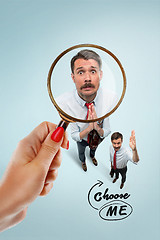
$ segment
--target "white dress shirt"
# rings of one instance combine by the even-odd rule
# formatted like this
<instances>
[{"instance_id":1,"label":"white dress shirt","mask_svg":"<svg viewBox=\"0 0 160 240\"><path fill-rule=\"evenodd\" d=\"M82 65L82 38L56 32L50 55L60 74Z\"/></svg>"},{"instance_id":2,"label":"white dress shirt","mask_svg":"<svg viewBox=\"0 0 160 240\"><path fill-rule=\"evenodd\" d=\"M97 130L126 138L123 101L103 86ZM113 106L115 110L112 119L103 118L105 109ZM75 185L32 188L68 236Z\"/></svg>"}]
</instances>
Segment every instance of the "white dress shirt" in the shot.
<instances>
[{"instance_id":1,"label":"white dress shirt","mask_svg":"<svg viewBox=\"0 0 160 240\"><path fill-rule=\"evenodd\" d=\"M132 151L128 148L126 148L122 146L116 153L116 167L119 169L121 169L127 166L128 161L130 161L136 164L137 164L137 163L133 161L133 155ZM112 145L110 147L110 160L112 164L113 167L113 163L114 155L115 151Z\"/></svg>"},{"instance_id":2,"label":"white dress shirt","mask_svg":"<svg viewBox=\"0 0 160 240\"><path fill-rule=\"evenodd\" d=\"M81 98L79 96L76 90L73 90L75 91L65 93L56 98L56 102L61 109L69 115L76 118L82 119L86 119L88 109L85 105L86 102ZM117 102L117 97L115 93L107 90L103 90L102 88L98 88L97 94L94 100L94 105L96 113L98 118L103 116L113 109ZM70 124L71 130L71 137L76 141L81 141L80 136L80 132L87 128L88 127L88 123L75 122ZM104 132L103 137L105 137L109 135L111 131L110 130L109 118L105 118L103 122L103 130ZM87 136L83 139L87 141Z\"/></svg>"}]
</instances>

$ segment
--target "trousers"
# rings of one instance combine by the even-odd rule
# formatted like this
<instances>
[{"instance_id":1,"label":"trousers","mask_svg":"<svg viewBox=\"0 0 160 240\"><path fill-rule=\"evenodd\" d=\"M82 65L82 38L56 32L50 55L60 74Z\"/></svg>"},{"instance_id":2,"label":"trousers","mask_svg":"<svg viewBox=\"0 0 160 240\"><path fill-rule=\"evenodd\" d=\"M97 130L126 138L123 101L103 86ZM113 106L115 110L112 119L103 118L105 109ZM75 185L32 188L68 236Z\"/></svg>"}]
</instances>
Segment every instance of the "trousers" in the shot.
<instances>
[{"instance_id":1,"label":"trousers","mask_svg":"<svg viewBox=\"0 0 160 240\"><path fill-rule=\"evenodd\" d=\"M88 145L89 146L88 142L84 140L80 141L82 142L77 142L78 152L79 157L80 161L84 163L86 158L85 157L85 149ZM97 150L94 150L90 149L90 156L92 159L95 155L95 151Z\"/></svg>"},{"instance_id":2,"label":"trousers","mask_svg":"<svg viewBox=\"0 0 160 240\"><path fill-rule=\"evenodd\" d=\"M127 166L126 167L119 169L117 167L116 171L114 168L111 168L111 173L109 173L113 176L115 172L116 176L116 179L120 178L119 177L119 172L121 174L122 178L122 182L123 184L126 180Z\"/></svg>"}]
</instances>

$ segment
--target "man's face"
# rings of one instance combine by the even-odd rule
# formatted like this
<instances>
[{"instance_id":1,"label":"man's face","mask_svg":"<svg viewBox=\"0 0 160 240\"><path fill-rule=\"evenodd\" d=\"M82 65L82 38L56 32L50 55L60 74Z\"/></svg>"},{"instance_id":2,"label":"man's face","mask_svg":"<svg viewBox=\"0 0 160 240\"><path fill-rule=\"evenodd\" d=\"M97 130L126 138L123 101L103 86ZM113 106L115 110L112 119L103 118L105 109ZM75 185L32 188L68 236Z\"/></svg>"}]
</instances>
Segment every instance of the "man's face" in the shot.
<instances>
[{"instance_id":1,"label":"man's face","mask_svg":"<svg viewBox=\"0 0 160 240\"><path fill-rule=\"evenodd\" d=\"M122 144L122 139L120 138L116 139L115 138L112 142L113 147L115 151L117 151L121 148Z\"/></svg>"},{"instance_id":2,"label":"man's face","mask_svg":"<svg viewBox=\"0 0 160 240\"><path fill-rule=\"evenodd\" d=\"M76 86L77 91L80 97L81 97L85 100L94 99L95 97L100 84L100 81L102 77L102 72L99 68L99 66L97 62L93 59L86 60L82 59L77 59L74 64L74 73L71 74L73 80Z\"/></svg>"}]
</instances>

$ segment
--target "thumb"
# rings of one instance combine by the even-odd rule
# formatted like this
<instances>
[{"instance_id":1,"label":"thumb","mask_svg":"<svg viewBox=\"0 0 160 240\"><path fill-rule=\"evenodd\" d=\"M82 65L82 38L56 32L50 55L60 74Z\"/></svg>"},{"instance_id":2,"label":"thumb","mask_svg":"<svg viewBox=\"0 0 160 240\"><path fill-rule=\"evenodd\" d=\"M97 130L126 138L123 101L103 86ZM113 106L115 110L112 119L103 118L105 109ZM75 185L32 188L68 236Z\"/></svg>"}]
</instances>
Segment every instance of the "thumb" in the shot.
<instances>
[{"instance_id":1,"label":"thumb","mask_svg":"<svg viewBox=\"0 0 160 240\"><path fill-rule=\"evenodd\" d=\"M34 163L39 165L41 167L46 171L48 171L49 168L51 163L59 150L63 140L64 135L64 131L63 127L58 127L53 131L49 133L42 145L37 155L34 160Z\"/></svg>"}]
</instances>

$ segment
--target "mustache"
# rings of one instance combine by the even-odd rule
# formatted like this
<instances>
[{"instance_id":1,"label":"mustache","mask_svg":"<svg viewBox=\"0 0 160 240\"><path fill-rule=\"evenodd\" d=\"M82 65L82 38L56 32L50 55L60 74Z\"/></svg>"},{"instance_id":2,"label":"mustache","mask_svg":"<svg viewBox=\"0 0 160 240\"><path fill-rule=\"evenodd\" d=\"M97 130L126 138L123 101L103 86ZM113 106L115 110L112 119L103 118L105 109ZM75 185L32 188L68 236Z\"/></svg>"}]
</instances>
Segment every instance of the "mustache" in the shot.
<instances>
[{"instance_id":1,"label":"mustache","mask_svg":"<svg viewBox=\"0 0 160 240\"><path fill-rule=\"evenodd\" d=\"M82 86L81 87L80 89L82 90L84 88L89 88L90 87L95 88L95 86L91 83L86 83Z\"/></svg>"},{"instance_id":2,"label":"mustache","mask_svg":"<svg viewBox=\"0 0 160 240\"><path fill-rule=\"evenodd\" d=\"M118 147L113 149L118 150L121 148Z\"/></svg>"}]
</instances>

